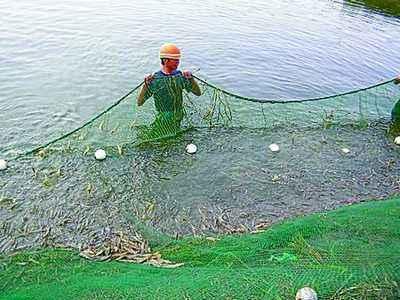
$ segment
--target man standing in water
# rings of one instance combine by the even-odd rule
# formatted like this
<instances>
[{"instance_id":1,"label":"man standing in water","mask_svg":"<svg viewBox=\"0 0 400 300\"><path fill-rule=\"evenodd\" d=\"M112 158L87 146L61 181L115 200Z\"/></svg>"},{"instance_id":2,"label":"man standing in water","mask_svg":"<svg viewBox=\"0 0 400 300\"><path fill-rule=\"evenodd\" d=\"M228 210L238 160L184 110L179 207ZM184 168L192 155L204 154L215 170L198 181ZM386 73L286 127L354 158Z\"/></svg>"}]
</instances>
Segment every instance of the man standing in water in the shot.
<instances>
[{"instance_id":1,"label":"man standing in water","mask_svg":"<svg viewBox=\"0 0 400 300\"><path fill-rule=\"evenodd\" d=\"M392 110L391 115L392 119L392 123L400 123L400 98L396 103ZM400 84L400 75L399 75L395 78L394 83L396 84Z\"/></svg>"},{"instance_id":2,"label":"man standing in water","mask_svg":"<svg viewBox=\"0 0 400 300\"><path fill-rule=\"evenodd\" d=\"M183 90L190 92L197 96L201 96L201 91L199 86L193 77L191 71L185 71L181 72L178 68L180 62L181 54L180 49L174 44L166 43L160 49L159 56L161 60L161 70L151 75L145 76L144 84L137 98L137 102L138 106L143 105L147 99L153 96L156 110L158 114L151 127L154 134L154 128L158 129L164 133L165 129L173 128L174 132L178 129L184 116L183 103Z\"/></svg>"},{"instance_id":3,"label":"man standing in water","mask_svg":"<svg viewBox=\"0 0 400 300\"><path fill-rule=\"evenodd\" d=\"M400 134L400 98L395 104L391 112L391 122L389 126L389 134L393 136L399 136ZM394 83L396 84L400 84L400 75L399 75L395 78Z\"/></svg>"}]
</instances>

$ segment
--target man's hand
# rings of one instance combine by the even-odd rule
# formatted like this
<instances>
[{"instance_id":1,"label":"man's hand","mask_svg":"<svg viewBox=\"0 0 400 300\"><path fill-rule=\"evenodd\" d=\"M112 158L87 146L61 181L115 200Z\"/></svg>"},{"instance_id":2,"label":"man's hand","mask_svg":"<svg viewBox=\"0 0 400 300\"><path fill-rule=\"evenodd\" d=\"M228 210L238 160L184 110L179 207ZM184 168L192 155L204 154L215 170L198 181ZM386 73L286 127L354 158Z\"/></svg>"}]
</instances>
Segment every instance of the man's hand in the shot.
<instances>
[{"instance_id":1,"label":"man's hand","mask_svg":"<svg viewBox=\"0 0 400 300\"><path fill-rule=\"evenodd\" d=\"M186 70L182 72L182 73L184 77L185 78L189 80L190 80L191 86L191 92L197 96L199 96L201 95L201 91L200 88L197 83L193 76L192 72Z\"/></svg>"},{"instance_id":2,"label":"man's hand","mask_svg":"<svg viewBox=\"0 0 400 300\"><path fill-rule=\"evenodd\" d=\"M144 81L146 86L148 86L154 78L154 74L150 74L146 76L145 75Z\"/></svg>"},{"instance_id":3,"label":"man's hand","mask_svg":"<svg viewBox=\"0 0 400 300\"><path fill-rule=\"evenodd\" d=\"M186 70L182 72L183 76L187 79L192 79L193 77L192 72L187 70Z\"/></svg>"},{"instance_id":4,"label":"man's hand","mask_svg":"<svg viewBox=\"0 0 400 300\"><path fill-rule=\"evenodd\" d=\"M400 84L400 75L398 75L395 79L394 83L396 84Z\"/></svg>"}]
</instances>

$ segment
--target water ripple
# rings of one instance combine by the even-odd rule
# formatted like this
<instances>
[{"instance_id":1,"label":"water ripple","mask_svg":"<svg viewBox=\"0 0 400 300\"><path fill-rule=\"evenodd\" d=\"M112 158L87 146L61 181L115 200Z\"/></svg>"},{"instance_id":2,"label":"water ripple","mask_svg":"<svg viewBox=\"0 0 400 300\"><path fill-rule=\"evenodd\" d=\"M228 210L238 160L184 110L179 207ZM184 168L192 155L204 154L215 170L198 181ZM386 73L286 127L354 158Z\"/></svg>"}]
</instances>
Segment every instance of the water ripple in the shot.
<instances>
[{"instance_id":1,"label":"water ripple","mask_svg":"<svg viewBox=\"0 0 400 300\"><path fill-rule=\"evenodd\" d=\"M167 2L151 0L145 2L129 1L85 1L70 0L57 3L47 0L21 2L6 0L1 2L0 37L0 97L2 144L6 146L38 143L79 124L136 85L147 74L159 69L157 50L164 41L175 41L182 47L184 55L181 68L200 69L198 74L217 84L238 94L261 98L302 98L338 93L370 84L394 76L400 68L400 42L399 19L371 11L359 6L349 6L345 1L281 0L243 2L238 0L213 1L207 0L194 4L188 1L172 0Z\"/></svg>"}]
</instances>

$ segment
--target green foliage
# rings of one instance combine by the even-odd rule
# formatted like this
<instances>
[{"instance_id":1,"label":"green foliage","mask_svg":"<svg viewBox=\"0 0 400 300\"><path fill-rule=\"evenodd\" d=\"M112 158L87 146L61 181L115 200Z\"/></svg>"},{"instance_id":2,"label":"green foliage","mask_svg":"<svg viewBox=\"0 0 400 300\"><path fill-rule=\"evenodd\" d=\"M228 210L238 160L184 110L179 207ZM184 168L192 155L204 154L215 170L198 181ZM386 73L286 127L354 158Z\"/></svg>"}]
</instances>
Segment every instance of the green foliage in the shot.
<instances>
[{"instance_id":1,"label":"green foliage","mask_svg":"<svg viewBox=\"0 0 400 300\"><path fill-rule=\"evenodd\" d=\"M371 9L380 11L389 14L396 16L400 16L400 2L397 0L346 0L349 2L353 4L363 5Z\"/></svg>"}]
</instances>

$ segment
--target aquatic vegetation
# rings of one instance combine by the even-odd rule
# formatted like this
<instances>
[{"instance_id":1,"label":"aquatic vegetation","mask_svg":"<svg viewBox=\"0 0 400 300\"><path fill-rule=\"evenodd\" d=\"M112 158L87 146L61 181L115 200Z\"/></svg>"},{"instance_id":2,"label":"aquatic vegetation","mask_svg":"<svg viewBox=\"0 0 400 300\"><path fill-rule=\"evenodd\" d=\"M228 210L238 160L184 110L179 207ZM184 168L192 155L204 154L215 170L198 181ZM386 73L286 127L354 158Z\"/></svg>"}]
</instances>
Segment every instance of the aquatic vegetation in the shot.
<instances>
[{"instance_id":1,"label":"aquatic vegetation","mask_svg":"<svg viewBox=\"0 0 400 300\"><path fill-rule=\"evenodd\" d=\"M40 180L42 181L42 185L46 188L51 188L57 184L59 180L63 175L61 168L51 168L49 169L45 169L35 172L35 177Z\"/></svg>"},{"instance_id":2,"label":"aquatic vegetation","mask_svg":"<svg viewBox=\"0 0 400 300\"><path fill-rule=\"evenodd\" d=\"M370 122L361 114L359 119L356 121L355 121L353 125L355 128L360 130L368 128L370 126Z\"/></svg>"},{"instance_id":3,"label":"aquatic vegetation","mask_svg":"<svg viewBox=\"0 0 400 300\"><path fill-rule=\"evenodd\" d=\"M334 111L324 111L322 117L322 126L324 129L328 129L332 127L335 124L334 121L335 120Z\"/></svg>"},{"instance_id":4,"label":"aquatic vegetation","mask_svg":"<svg viewBox=\"0 0 400 300\"><path fill-rule=\"evenodd\" d=\"M90 145L86 145L86 146L83 152L83 155L87 155L93 151L91 146Z\"/></svg>"},{"instance_id":5,"label":"aquatic vegetation","mask_svg":"<svg viewBox=\"0 0 400 300\"><path fill-rule=\"evenodd\" d=\"M15 206L16 202L16 200L3 194L3 195L0 196L0 208L3 207L5 207L11 209Z\"/></svg>"},{"instance_id":6,"label":"aquatic vegetation","mask_svg":"<svg viewBox=\"0 0 400 300\"><path fill-rule=\"evenodd\" d=\"M44 159L48 154L46 150L47 149L40 149L37 153L37 155L40 159Z\"/></svg>"},{"instance_id":7,"label":"aquatic vegetation","mask_svg":"<svg viewBox=\"0 0 400 300\"><path fill-rule=\"evenodd\" d=\"M92 194L93 193L95 189L93 185L90 183L89 182L86 186L85 191L88 196Z\"/></svg>"}]
</instances>

